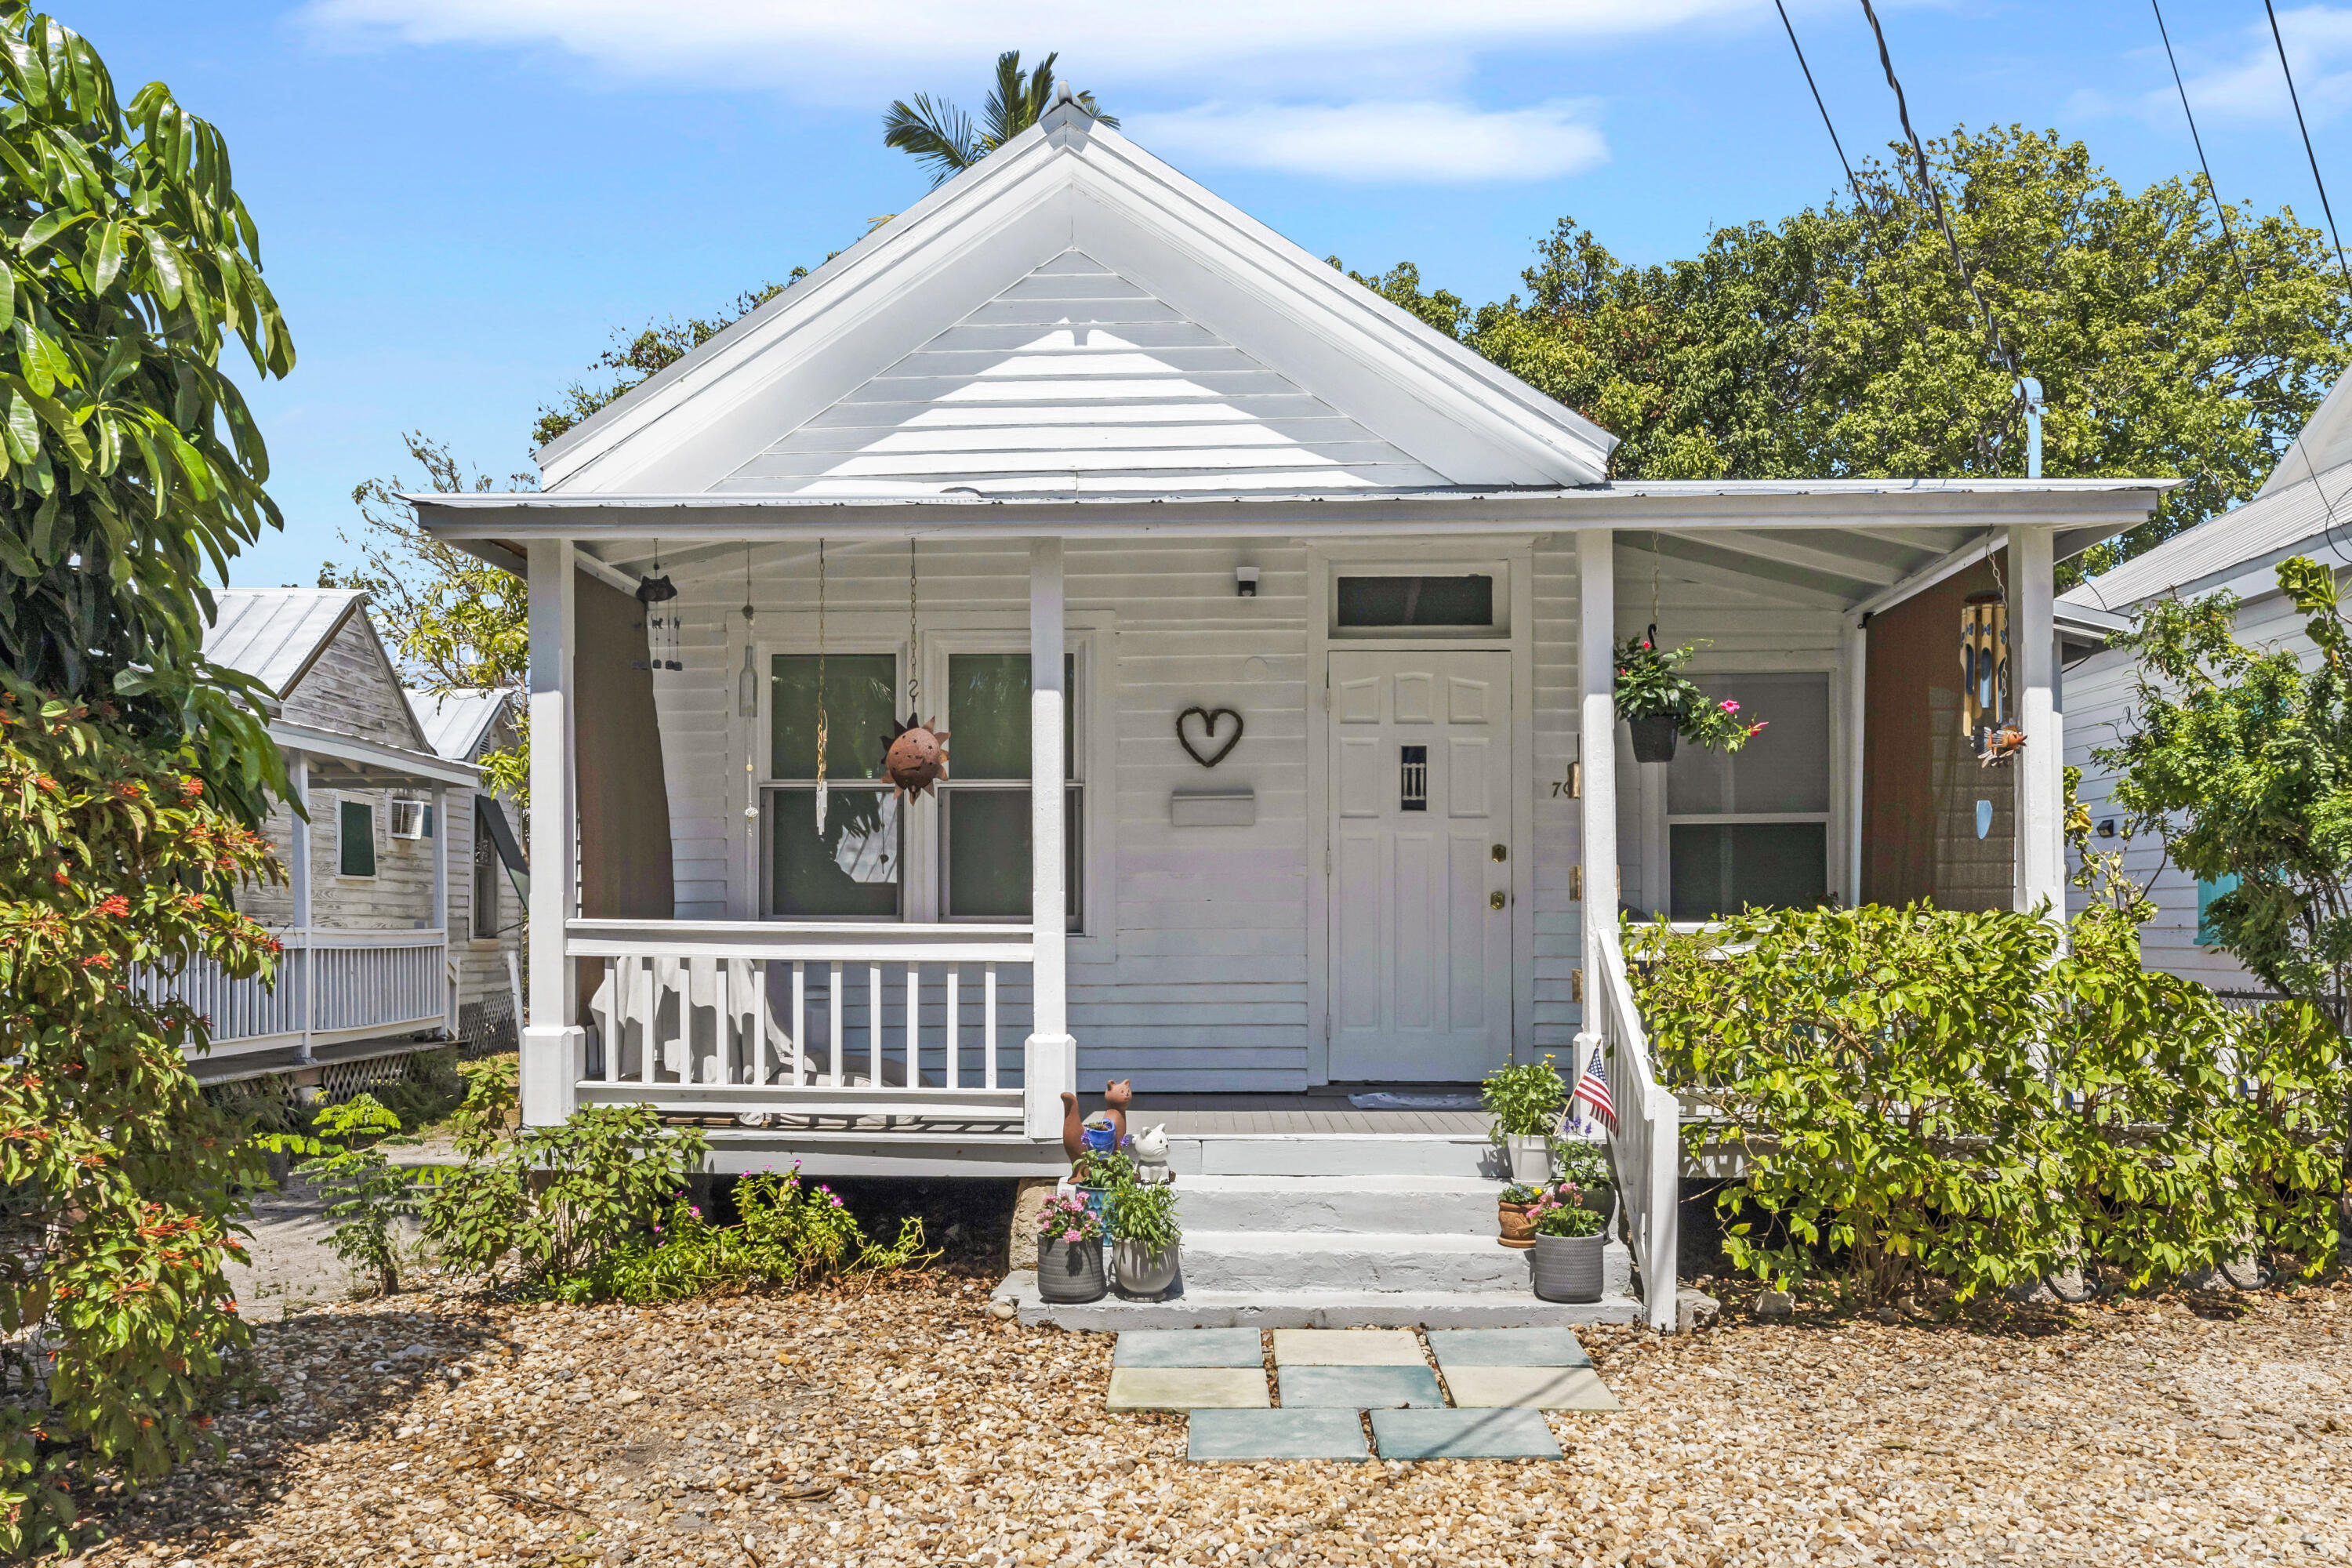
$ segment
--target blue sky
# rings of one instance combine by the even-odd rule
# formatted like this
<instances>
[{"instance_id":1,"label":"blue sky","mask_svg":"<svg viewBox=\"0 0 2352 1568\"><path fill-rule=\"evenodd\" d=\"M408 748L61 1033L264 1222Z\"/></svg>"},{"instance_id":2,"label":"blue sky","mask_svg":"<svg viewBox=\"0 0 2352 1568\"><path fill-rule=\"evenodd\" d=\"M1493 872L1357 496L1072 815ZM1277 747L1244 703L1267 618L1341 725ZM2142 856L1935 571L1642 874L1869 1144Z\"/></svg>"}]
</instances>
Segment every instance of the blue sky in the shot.
<instances>
[{"instance_id":1,"label":"blue sky","mask_svg":"<svg viewBox=\"0 0 2352 1568\"><path fill-rule=\"evenodd\" d=\"M891 98L925 89L978 110L997 49L1063 50L1062 73L1124 118L1129 134L1307 248L1366 271L1405 260L1475 303L1512 290L1537 239L1570 214L1625 258L1660 261L1693 252L1714 225L1782 215L1826 195L1839 170L1769 0L1239 0L857 5L839 0L107 0L58 10L100 47L124 92L158 77L226 132L301 362L288 383L252 387L288 528L239 563L240 584L310 583L322 559L348 559L353 484L404 470L400 432L418 427L498 477L529 468L529 423L624 327L716 307L744 288L817 262L928 188L916 163L879 144L878 116ZM2191 168L2194 154L2146 3L1881 3L1880 13L1921 133L2016 121L2084 139L2114 175L2132 187ZM2220 187L2230 200L2320 216L2259 0L2171 0L2165 11ZM2352 5L2282 5L2282 20L2330 195L2352 223ZM1894 110L1859 4L1788 0L1847 151L1859 157L1898 133Z\"/></svg>"}]
</instances>

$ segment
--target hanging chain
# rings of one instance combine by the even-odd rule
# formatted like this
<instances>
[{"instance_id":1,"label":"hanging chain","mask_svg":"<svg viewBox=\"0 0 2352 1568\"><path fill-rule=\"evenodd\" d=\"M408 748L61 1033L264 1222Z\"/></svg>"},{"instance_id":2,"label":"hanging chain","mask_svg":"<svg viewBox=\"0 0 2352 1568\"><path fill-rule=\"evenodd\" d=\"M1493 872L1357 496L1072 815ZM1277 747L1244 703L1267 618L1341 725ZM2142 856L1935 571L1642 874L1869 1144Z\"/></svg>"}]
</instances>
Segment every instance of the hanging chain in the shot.
<instances>
[{"instance_id":1,"label":"hanging chain","mask_svg":"<svg viewBox=\"0 0 2352 1568\"><path fill-rule=\"evenodd\" d=\"M909 538L909 615L908 696L911 719L920 701L919 663L918 654L918 624L917 620L919 570L917 540Z\"/></svg>"},{"instance_id":2,"label":"hanging chain","mask_svg":"<svg viewBox=\"0 0 2352 1568\"><path fill-rule=\"evenodd\" d=\"M1657 626L1660 617L1661 538L1658 531L1653 530L1653 586L1649 630L1649 639L1654 645L1657 640Z\"/></svg>"},{"instance_id":3,"label":"hanging chain","mask_svg":"<svg viewBox=\"0 0 2352 1568\"><path fill-rule=\"evenodd\" d=\"M825 760L828 724L825 702L826 669L826 591L827 580L825 542L820 538L819 556L819 664L816 700L816 731L815 760L816 772L815 804L818 833L823 834L828 808Z\"/></svg>"}]
</instances>

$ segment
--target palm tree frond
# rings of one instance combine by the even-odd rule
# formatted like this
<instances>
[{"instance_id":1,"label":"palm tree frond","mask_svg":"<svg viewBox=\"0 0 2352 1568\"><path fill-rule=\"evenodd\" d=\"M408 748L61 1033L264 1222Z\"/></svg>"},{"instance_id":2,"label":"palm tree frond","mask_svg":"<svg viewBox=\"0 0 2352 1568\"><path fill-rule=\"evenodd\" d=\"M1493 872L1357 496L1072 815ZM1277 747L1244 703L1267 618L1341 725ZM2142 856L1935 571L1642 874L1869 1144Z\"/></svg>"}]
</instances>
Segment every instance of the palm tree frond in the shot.
<instances>
[{"instance_id":1,"label":"palm tree frond","mask_svg":"<svg viewBox=\"0 0 2352 1568\"><path fill-rule=\"evenodd\" d=\"M933 167L932 182L935 185L976 163L991 147L978 140L970 116L944 100L936 104L926 95L917 94L911 101L895 100L885 116L885 145L904 151Z\"/></svg>"}]
</instances>

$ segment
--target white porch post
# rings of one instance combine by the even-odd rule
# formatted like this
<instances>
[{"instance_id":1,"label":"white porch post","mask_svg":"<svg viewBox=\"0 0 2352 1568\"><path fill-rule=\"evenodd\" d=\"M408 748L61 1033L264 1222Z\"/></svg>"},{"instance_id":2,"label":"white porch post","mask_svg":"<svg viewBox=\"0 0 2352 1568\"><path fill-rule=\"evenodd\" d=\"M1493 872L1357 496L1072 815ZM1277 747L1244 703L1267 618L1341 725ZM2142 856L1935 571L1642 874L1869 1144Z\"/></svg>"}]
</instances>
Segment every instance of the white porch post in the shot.
<instances>
[{"instance_id":1,"label":"white porch post","mask_svg":"<svg viewBox=\"0 0 2352 1568\"><path fill-rule=\"evenodd\" d=\"M1857 908L1864 901L1863 888L1866 737L1868 634L1865 626L1847 626L1843 633L1847 689L1844 698L1847 711L1844 866L1846 902Z\"/></svg>"},{"instance_id":2,"label":"white porch post","mask_svg":"<svg viewBox=\"0 0 2352 1568\"><path fill-rule=\"evenodd\" d=\"M1593 1033L1601 974L1601 942L1617 918L1620 902L1615 754L1613 535L1606 528L1577 531L1580 601L1578 675L1580 698L1580 749L1581 796L1580 818L1582 894L1583 1021L1585 1033Z\"/></svg>"},{"instance_id":3,"label":"white porch post","mask_svg":"<svg viewBox=\"0 0 2352 1568\"><path fill-rule=\"evenodd\" d=\"M574 1022L573 966L567 954L566 923L576 907L575 817L571 699L575 595L573 546L568 539L533 539L529 545L530 862L529 924L529 1025L520 1031L520 1114L526 1125L551 1125L567 1120L573 1108L576 1083L584 1067L584 1030Z\"/></svg>"},{"instance_id":4,"label":"white porch post","mask_svg":"<svg viewBox=\"0 0 2352 1568\"><path fill-rule=\"evenodd\" d=\"M289 788L299 813L290 823L289 870L291 900L291 935L299 939L287 943L280 987L298 971L301 1013L300 1038L297 1053L298 1064L310 1061L312 1000L315 980L314 958L307 938L312 917L312 823L308 819L310 807L309 755L299 752L288 753Z\"/></svg>"},{"instance_id":5,"label":"white porch post","mask_svg":"<svg viewBox=\"0 0 2352 1568\"><path fill-rule=\"evenodd\" d=\"M2013 526L2008 531L2008 559L2012 595L2009 618L2010 657L2017 726L2025 741L2016 762L2016 907L2029 910L2047 900L2053 920L2063 922L2066 911L2062 822L2063 742L2055 689L2053 529L2046 525Z\"/></svg>"},{"instance_id":6,"label":"white porch post","mask_svg":"<svg viewBox=\"0 0 2352 1568\"><path fill-rule=\"evenodd\" d=\"M1057 1137L1063 1118L1059 1095L1076 1088L1076 1043L1067 1027L1066 945L1064 738L1066 711L1063 544L1059 539L1037 539L1030 545L1031 753L1033 879L1033 1027L1024 1049L1024 1122L1028 1137L1042 1140Z\"/></svg>"},{"instance_id":7,"label":"white porch post","mask_svg":"<svg viewBox=\"0 0 2352 1568\"><path fill-rule=\"evenodd\" d=\"M452 966L454 946L450 938L447 843L450 831L446 811L446 787L436 784L431 790L428 807L434 842L434 867L432 925L441 932L445 1032L455 1034L457 989Z\"/></svg>"}]
</instances>

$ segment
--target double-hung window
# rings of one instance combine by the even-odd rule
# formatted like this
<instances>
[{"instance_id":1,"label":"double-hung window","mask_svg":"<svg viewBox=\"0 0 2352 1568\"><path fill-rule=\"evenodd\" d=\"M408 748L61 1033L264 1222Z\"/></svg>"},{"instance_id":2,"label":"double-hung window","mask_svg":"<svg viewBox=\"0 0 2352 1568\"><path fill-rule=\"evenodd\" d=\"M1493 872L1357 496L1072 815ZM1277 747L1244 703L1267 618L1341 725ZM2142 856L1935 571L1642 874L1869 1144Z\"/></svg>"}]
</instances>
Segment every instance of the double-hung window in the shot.
<instances>
[{"instance_id":1,"label":"double-hung window","mask_svg":"<svg viewBox=\"0 0 2352 1568\"><path fill-rule=\"evenodd\" d=\"M763 799L767 912L775 918L894 920L902 915L904 837L898 805L880 773L880 762L892 729L898 660L889 653L777 654L771 661L770 783ZM827 810L821 825L815 816L820 669L822 666Z\"/></svg>"},{"instance_id":2,"label":"double-hung window","mask_svg":"<svg viewBox=\"0 0 2352 1568\"><path fill-rule=\"evenodd\" d=\"M950 731L950 777L939 785L940 806L939 887L941 914L949 921L1026 921L1031 917L1030 655L1024 653L950 653L947 658L947 694L940 722ZM1083 775L1077 745L1076 659L1065 665L1064 785L1066 910L1070 929L1079 929L1082 912Z\"/></svg>"},{"instance_id":3,"label":"double-hung window","mask_svg":"<svg viewBox=\"0 0 2352 1568\"><path fill-rule=\"evenodd\" d=\"M1740 718L1766 720L1768 727L1738 752L1726 755L1684 743L1669 766L1666 805L1672 919L1704 921L1749 909L1810 908L1828 899L1828 839L1832 763L1828 677L1821 673L1703 677L1711 699L1738 702Z\"/></svg>"}]
</instances>

